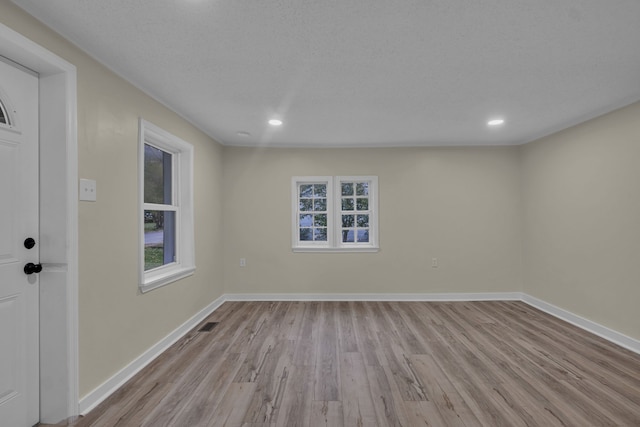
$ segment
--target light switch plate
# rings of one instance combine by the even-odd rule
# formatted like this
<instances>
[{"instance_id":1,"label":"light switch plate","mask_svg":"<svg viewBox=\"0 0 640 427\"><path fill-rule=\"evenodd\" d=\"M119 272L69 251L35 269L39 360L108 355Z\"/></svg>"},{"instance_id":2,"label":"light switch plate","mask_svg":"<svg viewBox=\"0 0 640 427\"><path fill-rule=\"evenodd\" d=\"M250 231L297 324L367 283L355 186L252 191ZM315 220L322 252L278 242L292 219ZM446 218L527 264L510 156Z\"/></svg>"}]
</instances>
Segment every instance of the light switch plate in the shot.
<instances>
[{"instance_id":1,"label":"light switch plate","mask_svg":"<svg viewBox=\"0 0 640 427\"><path fill-rule=\"evenodd\" d=\"M79 194L79 201L97 201L97 196L96 181L88 179L80 179Z\"/></svg>"}]
</instances>

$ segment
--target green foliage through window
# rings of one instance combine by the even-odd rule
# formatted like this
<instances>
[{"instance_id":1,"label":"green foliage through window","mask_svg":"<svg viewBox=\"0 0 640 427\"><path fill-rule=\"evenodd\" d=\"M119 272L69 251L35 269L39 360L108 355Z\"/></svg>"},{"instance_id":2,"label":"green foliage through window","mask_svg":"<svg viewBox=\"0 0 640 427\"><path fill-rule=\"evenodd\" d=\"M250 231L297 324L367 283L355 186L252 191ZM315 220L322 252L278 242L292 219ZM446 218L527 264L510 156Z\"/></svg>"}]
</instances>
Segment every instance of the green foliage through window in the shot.
<instances>
[{"instance_id":1,"label":"green foliage through window","mask_svg":"<svg viewBox=\"0 0 640 427\"><path fill-rule=\"evenodd\" d=\"M369 242L369 182L343 182L340 184L342 199L341 198L342 218L342 230L341 235L343 243ZM354 210L358 211L359 215L345 215L345 213Z\"/></svg>"},{"instance_id":2,"label":"green foliage through window","mask_svg":"<svg viewBox=\"0 0 640 427\"><path fill-rule=\"evenodd\" d=\"M299 184L299 199L298 204L300 212L311 212L299 215L299 241L327 241L327 184Z\"/></svg>"}]
</instances>

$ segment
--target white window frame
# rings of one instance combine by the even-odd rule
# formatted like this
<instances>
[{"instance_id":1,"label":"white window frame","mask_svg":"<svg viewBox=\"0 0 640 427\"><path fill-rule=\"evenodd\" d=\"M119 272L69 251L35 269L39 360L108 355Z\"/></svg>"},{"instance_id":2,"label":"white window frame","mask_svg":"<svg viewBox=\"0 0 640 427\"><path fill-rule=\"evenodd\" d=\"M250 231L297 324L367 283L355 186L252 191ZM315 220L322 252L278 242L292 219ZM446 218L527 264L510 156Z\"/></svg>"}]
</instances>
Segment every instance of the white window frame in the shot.
<instances>
[{"instance_id":1,"label":"white window frame","mask_svg":"<svg viewBox=\"0 0 640 427\"><path fill-rule=\"evenodd\" d=\"M194 150L192 145L140 117L139 124L139 215L139 269L140 275L139 282L139 290L144 293L191 275L195 272L194 212L193 207L193 168ZM167 206L152 204L144 202L144 151L145 143L172 154L172 189L173 193L172 204L169 210L176 211L175 261L153 269L145 271L144 245L144 210L167 210Z\"/></svg>"},{"instance_id":2,"label":"white window frame","mask_svg":"<svg viewBox=\"0 0 640 427\"><path fill-rule=\"evenodd\" d=\"M379 242L378 219L379 214L378 201L378 176L294 176L291 181L292 207L292 251L297 252L375 252L379 251ZM341 182L369 182L369 242L342 242L341 235L342 214L341 195ZM299 191L300 185L311 184L323 184L327 184L327 241L301 241L299 224L301 211L299 209Z\"/></svg>"}]
</instances>

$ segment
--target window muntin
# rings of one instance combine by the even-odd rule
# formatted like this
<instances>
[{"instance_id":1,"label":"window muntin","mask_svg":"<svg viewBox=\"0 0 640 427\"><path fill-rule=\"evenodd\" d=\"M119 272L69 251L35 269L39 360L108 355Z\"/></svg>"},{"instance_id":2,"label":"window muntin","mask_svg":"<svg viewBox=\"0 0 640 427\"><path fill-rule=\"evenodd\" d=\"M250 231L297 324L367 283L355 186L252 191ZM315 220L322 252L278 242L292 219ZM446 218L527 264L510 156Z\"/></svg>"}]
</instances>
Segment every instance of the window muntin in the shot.
<instances>
[{"instance_id":1,"label":"window muntin","mask_svg":"<svg viewBox=\"0 0 640 427\"><path fill-rule=\"evenodd\" d=\"M292 244L294 251L374 251L378 250L377 231L377 176L335 177L292 177L293 219Z\"/></svg>"},{"instance_id":2,"label":"window muntin","mask_svg":"<svg viewBox=\"0 0 640 427\"><path fill-rule=\"evenodd\" d=\"M193 214L193 146L156 126L140 119L140 219L141 223L140 252L140 290L144 292L169 283L192 274L195 270Z\"/></svg>"}]
</instances>

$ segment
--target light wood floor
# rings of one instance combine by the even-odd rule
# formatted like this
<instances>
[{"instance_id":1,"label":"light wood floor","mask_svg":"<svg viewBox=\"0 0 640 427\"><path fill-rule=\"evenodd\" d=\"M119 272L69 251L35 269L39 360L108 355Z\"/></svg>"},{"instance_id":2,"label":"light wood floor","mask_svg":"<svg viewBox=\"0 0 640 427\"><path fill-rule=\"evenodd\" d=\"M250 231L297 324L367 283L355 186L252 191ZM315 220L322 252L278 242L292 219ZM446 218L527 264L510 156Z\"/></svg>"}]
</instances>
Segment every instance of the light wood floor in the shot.
<instances>
[{"instance_id":1,"label":"light wood floor","mask_svg":"<svg viewBox=\"0 0 640 427\"><path fill-rule=\"evenodd\" d=\"M387 303L383 302L227 302L205 321L219 323L211 332L192 331L89 414L70 425L79 426L441 426L640 426L640 356L625 350L519 302Z\"/></svg>"}]
</instances>

